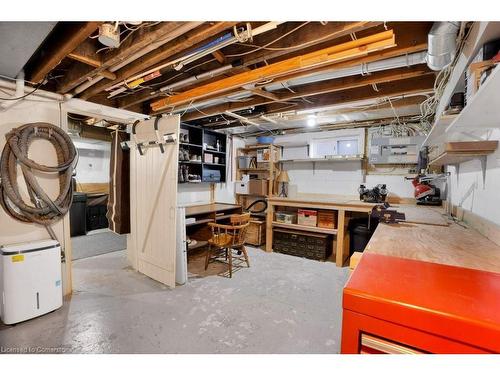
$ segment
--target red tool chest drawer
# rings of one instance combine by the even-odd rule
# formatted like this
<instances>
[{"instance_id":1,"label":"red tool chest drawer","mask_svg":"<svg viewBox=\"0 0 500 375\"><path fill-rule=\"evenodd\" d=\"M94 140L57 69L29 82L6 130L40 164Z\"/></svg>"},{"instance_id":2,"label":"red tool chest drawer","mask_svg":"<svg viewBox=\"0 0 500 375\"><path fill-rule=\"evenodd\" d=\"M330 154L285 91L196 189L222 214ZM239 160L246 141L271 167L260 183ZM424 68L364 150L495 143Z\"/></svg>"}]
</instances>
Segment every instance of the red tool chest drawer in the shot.
<instances>
[{"instance_id":1,"label":"red tool chest drawer","mask_svg":"<svg viewBox=\"0 0 500 375\"><path fill-rule=\"evenodd\" d=\"M443 353L500 353L500 274L375 254L366 252L343 290L343 305L342 353L356 353L367 352L366 337L375 337L388 343L392 343L416 352Z\"/></svg>"}]
</instances>

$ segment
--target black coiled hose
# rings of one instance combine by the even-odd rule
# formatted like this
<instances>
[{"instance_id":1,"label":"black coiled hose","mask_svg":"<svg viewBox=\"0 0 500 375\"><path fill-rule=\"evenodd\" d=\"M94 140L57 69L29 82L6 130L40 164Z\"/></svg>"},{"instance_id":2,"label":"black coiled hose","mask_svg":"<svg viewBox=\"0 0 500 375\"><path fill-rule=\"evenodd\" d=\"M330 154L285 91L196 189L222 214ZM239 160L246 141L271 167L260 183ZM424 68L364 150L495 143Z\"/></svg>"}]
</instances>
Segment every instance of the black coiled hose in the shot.
<instances>
[{"instance_id":1,"label":"black coiled hose","mask_svg":"<svg viewBox=\"0 0 500 375\"><path fill-rule=\"evenodd\" d=\"M77 154L74 146L68 135L58 127L48 123L38 122L23 125L10 131L6 136L6 143L0 159L0 204L10 216L19 221L35 223L45 226L54 239L55 235L49 226L62 219L72 204L72 187L71 180ZM44 139L48 141L54 146L57 156L57 166L49 166L38 163L29 158L29 147L35 139ZM36 175L45 175L48 174L57 174L59 181L59 194L55 200L51 199L38 183ZM18 164L21 168L31 202L26 202L21 195L17 181L17 168Z\"/></svg>"}]
</instances>

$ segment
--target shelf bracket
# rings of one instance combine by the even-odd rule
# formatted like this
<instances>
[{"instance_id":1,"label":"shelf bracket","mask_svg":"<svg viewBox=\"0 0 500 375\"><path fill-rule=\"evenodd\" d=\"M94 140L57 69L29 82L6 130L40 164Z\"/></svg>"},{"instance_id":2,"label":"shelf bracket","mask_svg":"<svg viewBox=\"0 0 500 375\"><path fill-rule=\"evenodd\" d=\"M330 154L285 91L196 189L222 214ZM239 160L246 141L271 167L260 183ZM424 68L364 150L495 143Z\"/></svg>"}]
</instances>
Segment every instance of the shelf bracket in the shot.
<instances>
[{"instance_id":1,"label":"shelf bracket","mask_svg":"<svg viewBox=\"0 0 500 375\"><path fill-rule=\"evenodd\" d=\"M487 157L487 155L482 155L484 156L480 156L479 159L481 163L482 174L483 180L483 190L485 190L486 178Z\"/></svg>"}]
</instances>

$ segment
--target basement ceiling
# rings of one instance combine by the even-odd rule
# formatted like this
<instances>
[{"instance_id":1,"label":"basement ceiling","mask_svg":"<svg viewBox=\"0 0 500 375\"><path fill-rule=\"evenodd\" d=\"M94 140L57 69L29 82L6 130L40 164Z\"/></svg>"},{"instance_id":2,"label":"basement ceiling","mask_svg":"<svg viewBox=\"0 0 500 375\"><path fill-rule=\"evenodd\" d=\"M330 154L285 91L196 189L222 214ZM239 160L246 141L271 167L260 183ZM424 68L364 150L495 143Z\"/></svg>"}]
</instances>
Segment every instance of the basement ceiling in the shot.
<instances>
[{"instance_id":1,"label":"basement ceiling","mask_svg":"<svg viewBox=\"0 0 500 375\"><path fill-rule=\"evenodd\" d=\"M23 68L30 58L46 38L55 26L57 22L0 22L0 44L2 47L2 57L0 60L0 75L12 78L15 78Z\"/></svg>"},{"instance_id":2,"label":"basement ceiling","mask_svg":"<svg viewBox=\"0 0 500 375\"><path fill-rule=\"evenodd\" d=\"M138 23L116 22L60 22L26 66L27 78L35 82L48 81L42 88L97 103L151 115L178 113L184 123L240 134L307 128L308 118L304 113L315 114L318 127L345 123L384 122L409 118L418 121L420 105L433 91L435 75L425 64L428 33L432 22L192 22L149 22ZM121 38L116 47L105 46L98 37L104 24L118 30ZM360 102L370 102L370 108L353 108ZM398 103L399 98L411 98L411 102Z\"/></svg>"}]
</instances>

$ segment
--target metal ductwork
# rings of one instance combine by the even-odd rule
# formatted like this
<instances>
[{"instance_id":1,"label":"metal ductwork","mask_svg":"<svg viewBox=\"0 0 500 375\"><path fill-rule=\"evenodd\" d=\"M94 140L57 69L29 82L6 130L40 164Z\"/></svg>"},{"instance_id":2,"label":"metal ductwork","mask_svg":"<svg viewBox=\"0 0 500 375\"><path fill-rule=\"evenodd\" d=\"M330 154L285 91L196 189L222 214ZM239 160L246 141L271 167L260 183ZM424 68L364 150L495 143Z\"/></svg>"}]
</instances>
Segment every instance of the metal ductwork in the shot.
<instances>
[{"instance_id":1,"label":"metal ductwork","mask_svg":"<svg viewBox=\"0 0 500 375\"><path fill-rule=\"evenodd\" d=\"M426 59L428 67L435 71L439 71L443 69L451 63L455 56L457 44L457 35L460 28L460 22L435 22L432 27L428 35L428 53Z\"/></svg>"}]
</instances>

